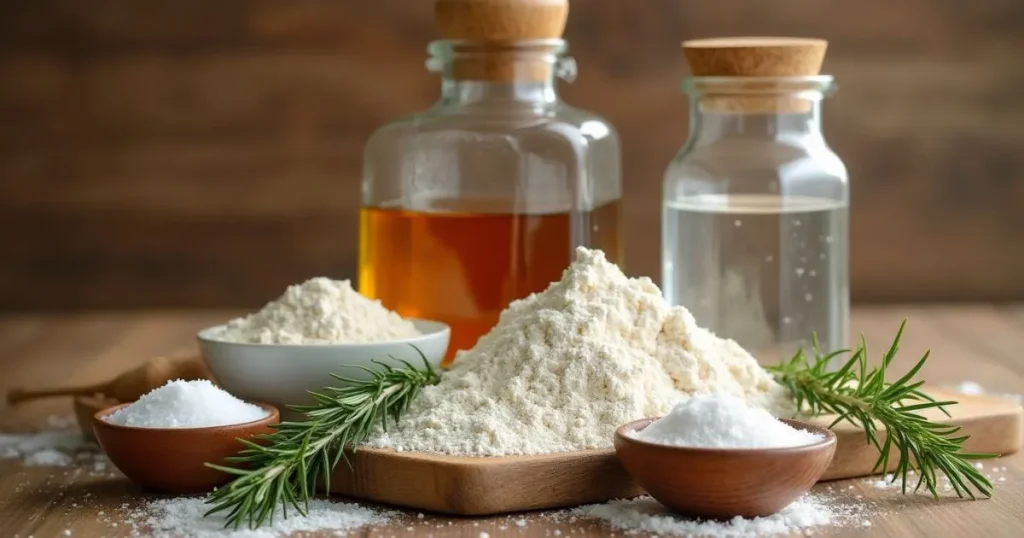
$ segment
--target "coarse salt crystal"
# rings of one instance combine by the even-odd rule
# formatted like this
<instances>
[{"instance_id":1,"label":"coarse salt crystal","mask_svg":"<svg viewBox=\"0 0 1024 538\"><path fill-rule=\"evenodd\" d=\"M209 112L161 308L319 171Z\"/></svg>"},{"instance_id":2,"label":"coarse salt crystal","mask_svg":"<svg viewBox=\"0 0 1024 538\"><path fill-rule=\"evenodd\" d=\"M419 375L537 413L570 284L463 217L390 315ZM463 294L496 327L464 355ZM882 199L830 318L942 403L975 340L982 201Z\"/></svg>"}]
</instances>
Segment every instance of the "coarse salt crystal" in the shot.
<instances>
[{"instance_id":1,"label":"coarse salt crystal","mask_svg":"<svg viewBox=\"0 0 1024 538\"><path fill-rule=\"evenodd\" d=\"M958 392L963 394L978 395L984 394L985 392L984 388L979 384L972 381L966 380L961 382L960 382L956 388Z\"/></svg>"},{"instance_id":2,"label":"coarse salt crystal","mask_svg":"<svg viewBox=\"0 0 1024 538\"><path fill-rule=\"evenodd\" d=\"M795 428L778 420L765 410L747 405L742 399L729 395L701 395L677 404L666 416L653 422L642 430L630 433L633 438L648 442L672 446L718 448L776 448L807 445L821 441L823 437L818 434Z\"/></svg>"},{"instance_id":3,"label":"coarse salt crystal","mask_svg":"<svg viewBox=\"0 0 1024 538\"><path fill-rule=\"evenodd\" d=\"M137 401L104 418L107 422L118 425L147 428L195 428L247 423L265 418L269 412L258 406L240 400L206 380L183 381L176 379L140 397Z\"/></svg>"}]
</instances>

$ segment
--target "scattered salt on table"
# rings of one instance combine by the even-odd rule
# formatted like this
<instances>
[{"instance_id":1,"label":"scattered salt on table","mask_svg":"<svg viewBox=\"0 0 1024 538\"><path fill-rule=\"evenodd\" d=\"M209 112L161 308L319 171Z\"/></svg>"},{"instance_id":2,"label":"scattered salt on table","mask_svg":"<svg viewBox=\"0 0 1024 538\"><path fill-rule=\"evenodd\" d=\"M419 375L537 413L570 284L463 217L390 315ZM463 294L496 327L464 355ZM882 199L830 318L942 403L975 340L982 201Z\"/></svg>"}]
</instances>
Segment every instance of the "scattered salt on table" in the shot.
<instances>
[{"instance_id":1,"label":"scattered salt on table","mask_svg":"<svg viewBox=\"0 0 1024 538\"><path fill-rule=\"evenodd\" d=\"M647 442L681 447L732 448L748 449L759 448L778 448L807 445L822 441L822 436L816 433L798 429L780 421L763 409L752 407L739 398L728 395L704 395L693 397L676 405L668 414L639 431L630 434L633 438Z\"/></svg>"},{"instance_id":2,"label":"scattered salt on table","mask_svg":"<svg viewBox=\"0 0 1024 538\"><path fill-rule=\"evenodd\" d=\"M79 464L96 467L102 466L105 470L107 460L97 445L87 439L76 429L61 429L59 430L46 430L28 433L0 433L0 459L20 459L23 464L29 466L70 467ZM52 425L58 423L62 425L67 422L50 417L47 422Z\"/></svg>"},{"instance_id":3,"label":"scattered salt on table","mask_svg":"<svg viewBox=\"0 0 1024 538\"><path fill-rule=\"evenodd\" d=\"M63 467L68 466L74 463L74 458L69 454L50 448L46 448L29 454L23 459L23 463L28 466L56 466Z\"/></svg>"},{"instance_id":4,"label":"scattered salt on table","mask_svg":"<svg viewBox=\"0 0 1024 538\"><path fill-rule=\"evenodd\" d=\"M159 499L151 501L141 508L133 511L128 515L133 527L133 535L173 536L179 538L273 538L291 535L296 532L331 531L342 533L360 526L384 523L393 516L391 512L371 509L358 505L311 498L306 517L290 509L285 519L279 507L271 522L252 530L243 526L237 530L225 529L225 521L222 516L203 517L209 506L202 497Z\"/></svg>"},{"instance_id":5,"label":"scattered salt on table","mask_svg":"<svg viewBox=\"0 0 1024 538\"><path fill-rule=\"evenodd\" d=\"M107 422L118 425L147 428L188 428L221 426L255 421L266 417L268 412L259 406L244 402L206 380L183 381L177 379L142 396L135 402L106 417Z\"/></svg>"},{"instance_id":6,"label":"scattered salt on table","mask_svg":"<svg viewBox=\"0 0 1024 538\"><path fill-rule=\"evenodd\" d=\"M761 536L788 533L831 523L834 515L827 506L820 502L808 497L798 500L774 515L756 518L737 517L723 521L691 519L675 514L649 496L631 500L619 500L600 505L585 506L574 510L574 515L598 519L604 521L611 526L631 533L644 532L659 535L691 536L732 537Z\"/></svg>"}]
</instances>

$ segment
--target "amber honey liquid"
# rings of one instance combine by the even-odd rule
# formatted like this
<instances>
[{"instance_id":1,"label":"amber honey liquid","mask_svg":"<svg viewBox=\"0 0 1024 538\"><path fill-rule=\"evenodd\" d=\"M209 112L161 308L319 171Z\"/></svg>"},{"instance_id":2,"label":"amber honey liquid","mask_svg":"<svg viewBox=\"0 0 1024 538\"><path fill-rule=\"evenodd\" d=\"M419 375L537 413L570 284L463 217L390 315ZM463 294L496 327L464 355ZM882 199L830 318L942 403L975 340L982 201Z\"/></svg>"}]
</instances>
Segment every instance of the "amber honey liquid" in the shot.
<instances>
[{"instance_id":1,"label":"amber honey liquid","mask_svg":"<svg viewBox=\"0 0 1024 538\"><path fill-rule=\"evenodd\" d=\"M543 290L553 281L557 281L570 262L574 247L580 244L603 250L610 261L620 262L619 201L604 204L591 211L538 214L520 214L498 213L494 204L461 200L437 200L425 212L383 207L361 209L360 225L359 291L404 316L439 320L451 325L452 338L446 363L450 362L456 350L471 348L481 336L496 324L500 312L512 301Z\"/></svg>"}]
</instances>

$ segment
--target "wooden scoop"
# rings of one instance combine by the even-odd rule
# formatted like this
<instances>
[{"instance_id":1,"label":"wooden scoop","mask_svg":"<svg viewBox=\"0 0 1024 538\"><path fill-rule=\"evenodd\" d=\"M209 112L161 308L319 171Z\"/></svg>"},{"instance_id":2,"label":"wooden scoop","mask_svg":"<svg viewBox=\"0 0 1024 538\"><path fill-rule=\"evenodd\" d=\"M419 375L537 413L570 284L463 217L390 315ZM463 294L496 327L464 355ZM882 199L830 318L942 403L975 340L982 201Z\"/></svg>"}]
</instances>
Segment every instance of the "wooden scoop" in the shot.
<instances>
[{"instance_id":1,"label":"wooden scoop","mask_svg":"<svg viewBox=\"0 0 1024 538\"><path fill-rule=\"evenodd\" d=\"M101 394L122 402L131 402L148 392L176 379L190 380L207 379L211 377L201 357L197 356L184 356L175 358L157 357L110 380L92 385L35 389L15 388L7 393L7 402L12 405L28 400L58 396L87 395Z\"/></svg>"}]
</instances>

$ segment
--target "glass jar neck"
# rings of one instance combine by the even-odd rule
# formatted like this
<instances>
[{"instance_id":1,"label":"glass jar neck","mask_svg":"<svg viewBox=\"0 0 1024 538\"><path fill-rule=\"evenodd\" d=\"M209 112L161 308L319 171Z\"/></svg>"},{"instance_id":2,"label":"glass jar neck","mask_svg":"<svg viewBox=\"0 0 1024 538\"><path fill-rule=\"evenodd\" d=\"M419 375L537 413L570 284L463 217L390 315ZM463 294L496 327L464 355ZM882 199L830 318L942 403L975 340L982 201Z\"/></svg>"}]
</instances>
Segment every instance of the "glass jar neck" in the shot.
<instances>
[{"instance_id":1,"label":"glass jar neck","mask_svg":"<svg viewBox=\"0 0 1024 538\"><path fill-rule=\"evenodd\" d=\"M822 137L820 102L808 102L806 112L750 113L708 110L701 106L701 100L695 100L690 107L690 136L702 142L711 142L718 139L729 137L774 138L779 139L789 137Z\"/></svg>"},{"instance_id":2,"label":"glass jar neck","mask_svg":"<svg viewBox=\"0 0 1024 538\"><path fill-rule=\"evenodd\" d=\"M805 142L823 139L821 116L821 102L831 89L831 77L754 78L698 77L684 81L684 89L690 96L690 138L692 144L707 144L724 138L799 139Z\"/></svg>"},{"instance_id":3,"label":"glass jar neck","mask_svg":"<svg viewBox=\"0 0 1024 538\"><path fill-rule=\"evenodd\" d=\"M565 50L564 42L557 40L518 41L499 44L444 40L431 43L429 50L431 57L427 62L428 70L442 74L441 105L457 105L491 103L506 105L519 103L534 104L553 103L557 101L556 78L570 79L576 74L571 58L562 57L561 53Z\"/></svg>"},{"instance_id":4,"label":"glass jar neck","mask_svg":"<svg viewBox=\"0 0 1024 538\"><path fill-rule=\"evenodd\" d=\"M490 103L555 103L558 99L553 77L540 81L527 81L495 82L483 80L460 79L449 76L445 76L442 81L441 103L446 105L463 104Z\"/></svg>"}]
</instances>

